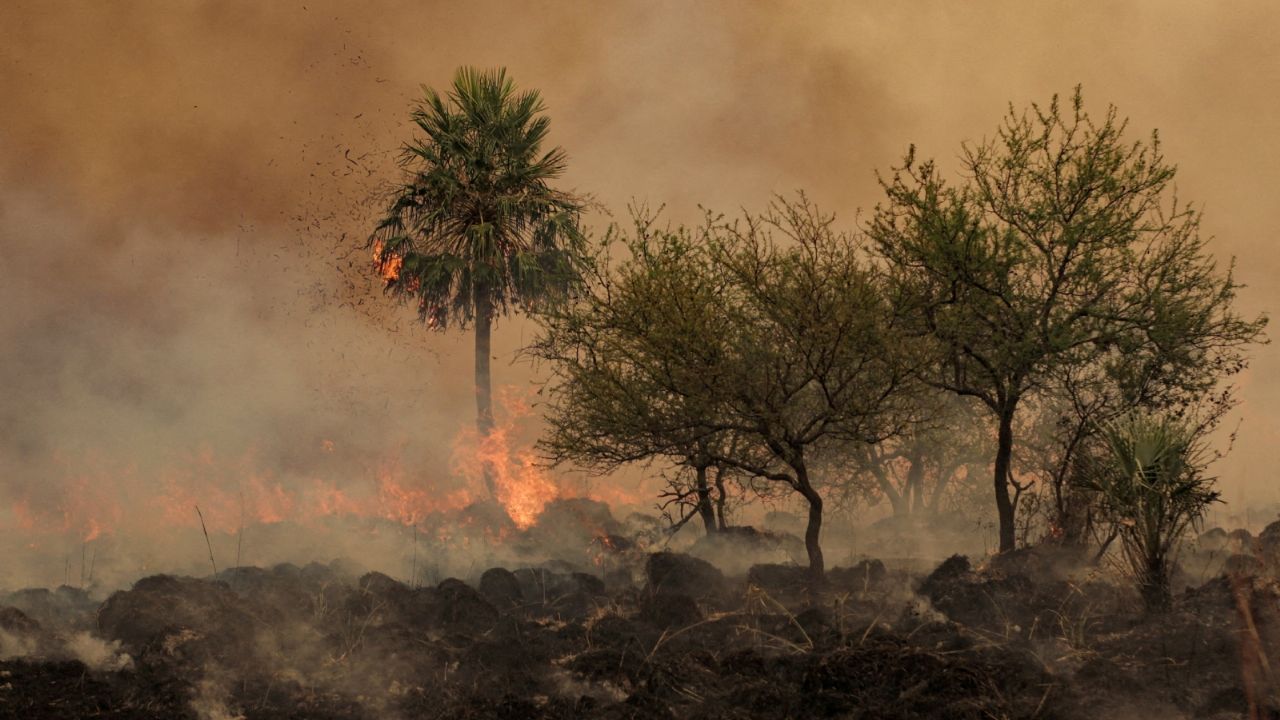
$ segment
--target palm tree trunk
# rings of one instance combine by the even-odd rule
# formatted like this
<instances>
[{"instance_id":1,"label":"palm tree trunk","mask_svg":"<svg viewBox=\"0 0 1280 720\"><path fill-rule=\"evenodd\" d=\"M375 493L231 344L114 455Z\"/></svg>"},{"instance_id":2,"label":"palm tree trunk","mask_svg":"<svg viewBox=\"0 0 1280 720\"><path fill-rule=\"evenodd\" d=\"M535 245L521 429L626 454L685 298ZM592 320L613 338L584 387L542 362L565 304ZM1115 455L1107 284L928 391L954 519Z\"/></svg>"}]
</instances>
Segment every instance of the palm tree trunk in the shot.
<instances>
[{"instance_id":1,"label":"palm tree trunk","mask_svg":"<svg viewBox=\"0 0 1280 720\"><path fill-rule=\"evenodd\" d=\"M1145 607L1148 612L1157 613L1168 611L1172 605L1172 597L1168 563L1162 555L1148 550L1143 572L1139 579L1140 592L1144 602Z\"/></svg>"},{"instance_id":2,"label":"palm tree trunk","mask_svg":"<svg viewBox=\"0 0 1280 720\"><path fill-rule=\"evenodd\" d=\"M477 407L477 430L481 442L488 438L494 426L492 406L490 369L492 308L481 292L477 291L475 306L476 315L475 326L475 388ZM483 461L482 471L485 488L491 498L496 498L494 470L488 461Z\"/></svg>"}]
</instances>

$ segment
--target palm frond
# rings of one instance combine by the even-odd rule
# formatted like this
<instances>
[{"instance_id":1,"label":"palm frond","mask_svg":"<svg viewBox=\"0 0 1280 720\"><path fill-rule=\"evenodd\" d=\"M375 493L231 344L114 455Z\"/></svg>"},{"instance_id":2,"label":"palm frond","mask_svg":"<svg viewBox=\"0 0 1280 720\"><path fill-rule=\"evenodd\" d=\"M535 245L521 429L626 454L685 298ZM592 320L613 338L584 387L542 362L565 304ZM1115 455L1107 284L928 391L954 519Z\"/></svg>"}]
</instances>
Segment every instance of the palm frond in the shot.
<instances>
[{"instance_id":1,"label":"palm frond","mask_svg":"<svg viewBox=\"0 0 1280 720\"><path fill-rule=\"evenodd\" d=\"M428 87L411 117L422 135L406 146L402 157L405 176L369 241L380 269L393 259L400 261L400 275L387 283L387 291L407 301L417 301L423 319L438 327L472 321L479 302L499 314L532 306L547 298L562 295L574 285L585 244L579 225L585 201L550 185L566 168L567 156L561 148L542 149L550 126L541 97L535 90L519 91L503 69L487 70L459 68L446 96Z\"/></svg>"},{"instance_id":2,"label":"palm frond","mask_svg":"<svg viewBox=\"0 0 1280 720\"><path fill-rule=\"evenodd\" d=\"M1170 601L1169 575L1177 548L1185 531L1200 521L1211 504L1219 500L1220 495L1213 487L1214 480L1204 475L1204 457L1195 425L1185 420L1134 411L1104 424L1098 429L1105 451L1103 458L1081 481L1082 487L1095 493L1100 507L1117 530L1125 559L1151 609L1165 609Z\"/></svg>"}]
</instances>

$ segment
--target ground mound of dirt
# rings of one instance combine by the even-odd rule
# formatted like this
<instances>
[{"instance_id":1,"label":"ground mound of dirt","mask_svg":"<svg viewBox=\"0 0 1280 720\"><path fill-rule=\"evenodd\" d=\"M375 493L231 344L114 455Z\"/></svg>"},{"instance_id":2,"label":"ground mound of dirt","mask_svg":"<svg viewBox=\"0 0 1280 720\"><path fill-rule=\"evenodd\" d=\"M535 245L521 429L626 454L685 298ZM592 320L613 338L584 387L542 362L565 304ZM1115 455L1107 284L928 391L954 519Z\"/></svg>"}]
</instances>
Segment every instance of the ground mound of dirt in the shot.
<instances>
[{"instance_id":1,"label":"ground mound of dirt","mask_svg":"<svg viewBox=\"0 0 1280 720\"><path fill-rule=\"evenodd\" d=\"M693 556L680 553L666 552L658 552L650 555L645 565L646 590L649 595L672 594L700 598L717 597L724 594L727 588L723 573L709 562Z\"/></svg>"},{"instance_id":2,"label":"ground mound of dirt","mask_svg":"<svg viewBox=\"0 0 1280 720\"><path fill-rule=\"evenodd\" d=\"M437 587L434 596L432 619L434 626L448 631L477 635L483 634L492 628L499 618L498 610L479 593L461 580L450 578L442 581Z\"/></svg>"},{"instance_id":3,"label":"ground mound of dirt","mask_svg":"<svg viewBox=\"0 0 1280 720\"><path fill-rule=\"evenodd\" d=\"M41 588L32 588L20 590L0 597L0 605L14 607L42 624L64 628L89 629L94 626L93 617L100 603L90 597L88 592L80 588L64 585L52 590Z\"/></svg>"},{"instance_id":4,"label":"ground mound of dirt","mask_svg":"<svg viewBox=\"0 0 1280 720\"><path fill-rule=\"evenodd\" d=\"M850 591L865 591L880 587L888 578L888 572L883 562L878 559L865 559L849 567L837 567L830 570L827 574L827 581L835 588Z\"/></svg>"},{"instance_id":5,"label":"ground mound of dirt","mask_svg":"<svg viewBox=\"0 0 1280 720\"><path fill-rule=\"evenodd\" d=\"M730 526L718 532L701 536L689 550L689 554L704 559L730 575L742 575L753 565L774 563L787 564L807 564L808 560L803 541L794 535L781 531L760 530L749 526Z\"/></svg>"},{"instance_id":6,"label":"ground mound of dirt","mask_svg":"<svg viewBox=\"0 0 1280 720\"><path fill-rule=\"evenodd\" d=\"M140 579L130 590L117 592L110 596L98 612L98 627L103 637L121 642L128 651L136 656L156 653L184 658L196 664L212 660L233 661L251 655L256 635L261 626L259 618L249 611L239 596L226 583L162 575Z\"/></svg>"},{"instance_id":7,"label":"ground mound of dirt","mask_svg":"<svg viewBox=\"0 0 1280 720\"><path fill-rule=\"evenodd\" d=\"M770 563L753 565L749 569L747 575L747 583L771 591L785 591L799 589L803 589L807 582L809 576L808 569L795 565Z\"/></svg>"},{"instance_id":8,"label":"ground mound of dirt","mask_svg":"<svg viewBox=\"0 0 1280 720\"><path fill-rule=\"evenodd\" d=\"M0 635L57 639L44 650L0 662L0 716L45 717L302 719L433 718L953 718L1244 717L1279 712L1270 664L1280 643L1280 587L1260 577L1227 574L1177 597L1173 611L1155 618L1116 600L1122 589L1078 584L1064 597L1052 580L1028 577L1036 566L1008 561L976 567L961 555L948 559L923 578L908 582L873 559L831 572L827 585L813 589L806 569L784 564L758 565L744 578L727 582L722 571L696 556L655 552L643 560L644 589L610 588L598 576L565 566L486 570L474 585L452 577L432 587L415 587L378 572L355 577L324 565L237 568L207 579L154 576L108 598L96 613L100 637L76 637L17 608L0 609ZM137 663L89 664L68 660L72 651L91 657L111 652L112 639L137 656Z\"/></svg>"},{"instance_id":9,"label":"ground mound of dirt","mask_svg":"<svg viewBox=\"0 0 1280 720\"><path fill-rule=\"evenodd\" d=\"M513 573L504 568L494 567L485 571L481 576L478 587L480 594L495 606L501 608L518 606L523 600L523 595L519 581Z\"/></svg>"}]
</instances>

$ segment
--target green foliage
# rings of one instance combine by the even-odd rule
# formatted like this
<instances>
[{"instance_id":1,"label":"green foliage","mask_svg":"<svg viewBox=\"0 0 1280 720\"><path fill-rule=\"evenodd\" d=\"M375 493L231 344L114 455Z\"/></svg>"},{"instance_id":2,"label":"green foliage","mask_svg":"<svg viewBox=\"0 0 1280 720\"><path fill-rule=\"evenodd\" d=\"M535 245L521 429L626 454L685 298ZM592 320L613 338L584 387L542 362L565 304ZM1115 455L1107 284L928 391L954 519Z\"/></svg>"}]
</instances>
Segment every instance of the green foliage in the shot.
<instances>
[{"instance_id":1,"label":"green foliage","mask_svg":"<svg viewBox=\"0 0 1280 720\"><path fill-rule=\"evenodd\" d=\"M731 222L710 214L698 229L659 229L650 214L638 212L630 235L614 230L588 271L582 292L572 302L549 305L542 313L543 334L530 352L553 364L547 434L542 445L552 458L607 470L623 463L661 458L690 467L711 464L783 486L802 495L810 505L810 526L806 538L816 576L823 572L818 536L821 525L823 480L811 473L820 454L841 443L875 442L896 431L905 405L898 400L912 370L883 289L851 236L834 231L831 220L802 197L794 201L780 200L766 213ZM621 243L628 257L615 263L608 249Z\"/></svg>"},{"instance_id":2,"label":"green foliage","mask_svg":"<svg viewBox=\"0 0 1280 720\"><path fill-rule=\"evenodd\" d=\"M709 439L714 418L708 389L718 383L711 375L723 354L728 320L719 302L728 284L712 271L706 250L687 229L660 229L647 211L636 210L630 236L614 227L587 264L582 291L571 302L547 304L537 316L544 330L528 352L553 364L552 404L548 419L551 429L542 446L558 461L570 460L605 471L626 463L662 455L686 459L696 454L699 442ZM628 257L616 263L611 253L618 248Z\"/></svg>"},{"instance_id":3,"label":"green foliage","mask_svg":"<svg viewBox=\"0 0 1280 720\"><path fill-rule=\"evenodd\" d=\"M550 126L537 91L518 92L503 68L489 72L460 67L446 96L424 86L424 98L411 115L422 135L404 149L405 177L370 240L378 266L394 270L385 273L388 293L417 302L421 316L433 327L470 323L478 313L504 313L568 291L574 283L583 242L578 223L585 201L549 185L565 170L566 155L562 149L541 150Z\"/></svg>"},{"instance_id":4,"label":"green foliage","mask_svg":"<svg viewBox=\"0 0 1280 720\"><path fill-rule=\"evenodd\" d=\"M1156 133L1145 142L1125 140L1126 124L1111 107L1098 122L1086 114L1078 88L1067 109L1055 97L1048 107L1033 105L1027 113L1010 112L994 138L962 148L960 185L948 185L932 162L917 163L913 150L892 177L882 182L886 195L867 230L920 335L931 338L941 359L923 379L936 387L981 400L997 419L999 431L994 480L1003 551L1013 549L1015 500L1008 488L1023 489L1010 475L1015 420L1023 398L1059 392L1069 381L1085 408L1104 395L1110 414L1134 406L1165 407L1192 404L1244 367L1244 347L1260 340L1266 318L1244 319L1233 308L1237 287L1230 268L1219 269L1199 232L1199 213L1173 194L1174 167L1165 161Z\"/></svg>"},{"instance_id":5,"label":"green foliage","mask_svg":"<svg viewBox=\"0 0 1280 720\"><path fill-rule=\"evenodd\" d=\"M1116 528L1126 562L1138 584L1148 608L1156 611L1167 609L1171 601L1169 575L1179 545L1187 529L1202 519L1208 507L1219 499L1219 493L1213 489L1213 480L1204 476L1205 454L1198 441L1196 427L1188 421L1142 413L1129 413L1101 427L1099 433L1106 451L1082 483L1084 487L1097 495L1099 508Z\"/></svg>"}]
</instances>

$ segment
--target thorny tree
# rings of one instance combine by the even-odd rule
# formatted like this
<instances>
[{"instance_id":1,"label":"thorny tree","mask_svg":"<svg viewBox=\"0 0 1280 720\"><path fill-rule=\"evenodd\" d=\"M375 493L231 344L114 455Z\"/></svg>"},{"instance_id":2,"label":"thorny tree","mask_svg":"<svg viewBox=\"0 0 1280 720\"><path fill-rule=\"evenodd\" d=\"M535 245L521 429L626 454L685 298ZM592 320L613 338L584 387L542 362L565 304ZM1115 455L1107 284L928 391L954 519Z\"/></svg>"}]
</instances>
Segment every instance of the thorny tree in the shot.
<instances>
[{"instance_id":1,"label":"thorny tree","mask_svg":"<svg viewBox=\"0 0 1280 720\"><path fill-rule=\"evenodd\" d=\"M730 320L719 304L729 290L728 279L714 272L706 246L688 229L672 230L656 226L656 217L643 208L634 208L631 234L612 228L584 270L584 292L567 303L546 305L537 316L543 331L527 351L536 358L550 362L554 373L547 433L540 445L553 462L571 461L603 473L629 463L662 458L692 473L696 510L709 534L719 529L707 475L726 450L717 446L733 440L710 429L720 425L714 392L730 330ZM619 261L610 254L619 248L625 257Z\"/></svg>"},{"instance_id":2,"label":"thorny tree","mask_svg":"<svg viewBox=\"0 0 1280 720\"><path fill-rule=\"evenodd\" d=\"M949 397L936 393L916 393L923 405L914 412L920 418L919 422L905 429L903 433L882 443L853 445L850 462L857 471L870 477L879 495L889 502L895 517L938 515L942 510L954 479L977 461L985 450L980 446L983 435L979 430L982 421L967 398Z\"/></svg>"},{"instance_id":3,"label":"thorny tree","mask_svg":"<svg viewBox=\"0 0 1280 720\"><path fill-rule=\"evenodd\" d=\"M568 292L575 282L577 260L583 244L578 224L585 201L550 185L565 170L566 156L562 148L542 149L550 125L537 91L518 92L503 69L488 71L460 67L446 96L428 87L412 117L422 135L404 148L405 177L369 242L389 293L417 304L420 315L430 328L474 325L477 428L482 439L493 429L490 377L490 334L494 318ZM494 493L492 469L484 469L487 491Z\"/></svg>"},{"instance_id":4,"label":"thorny tree","mask_svg":"<svg viewBox=\"0 0 1280 720\"><path fill-rule=\"evenodd\" d=\"M710 217L700 232L650 233L648 224L639 223L630 261L588 283L586 296L548 316L539 355L555 362L547 446L554 455L592 463L617 463L660 456L688 459L692 451L711 464L719 464L784 486L804 497L809 509L805 540L813 581L822 582L825 567L820 542L823 514L822 479L813 474L816 459L836 445L881 441L901 424L902 392L912 373L888 300L851 236L834 231L832 223L802 196L796 201L779 200L768 213L732 222Z\"/></svg>"},{"instance_id":5,"label":"thorny tree","mask_svg":"<svg viewBox=\"0 0 1280 720\"><path fill-rule=\"evenodd\" d=\"M962 185L948 186L932 162L916 163L912 149L901 168L882 183L886 194L868 229L902 296L910 299L918 333L933 338L946 358L943 369L924 378L933 386L980 399L997 421L997 443L992 472L1001 552L1015 546L1015 489L1026 487L1011 476L1015 421L1023 399L1049 390L1061 369L1087 367L1127 353L1146 353L1153 359L1143 370L1173 380L1187 367L1207 364L1221 371L1197 376L1189 392L1211 388L1221 376L1243 367L1242 347L1259 339L1265 319L1244 320L1232 307L1237 287L1229 268L1222 272L1208 254L1199 232L1199 213L1173 196L1174 167L1165 163L1156 133L1146 142L1125 141L1126 125L1110 107L1099 123L1088 117L1078 88L1065 112L1055 97L1047 108L1036 105L1020 114L1011 110L995 139L962 148Z\"/></svg>"},{"instance_id":6,"label":"thorny tree","mask_svg":"<svg viewBox=\"0 0 1280 720\"><path fill-rule=\"evenodd\" d=\"M1081 493L1073 479L1086 472L1092 461L1107 450L1098 429L1115 419L1135 411L1163 413L1192 422L1199 437L1215 429L1237 403L1234 387L1226 382L1245 367L1240 348L1221 338L1207 337L1186 325L1188 318L1181 314L1163 314L1152 318L1152 325L1093 354L1089 362L1060 364L1051 375L1045 392L1033 405L1030 420L1020 432L1027 440L1017 450L1015 461L1037 479L1050 539L1082 551L1092 537L1103 553L1117 534L1096 522L1089 494ZM1144 338L1160 338L1155 342L1144 342Z\"/></svg>"}]
</instances>

